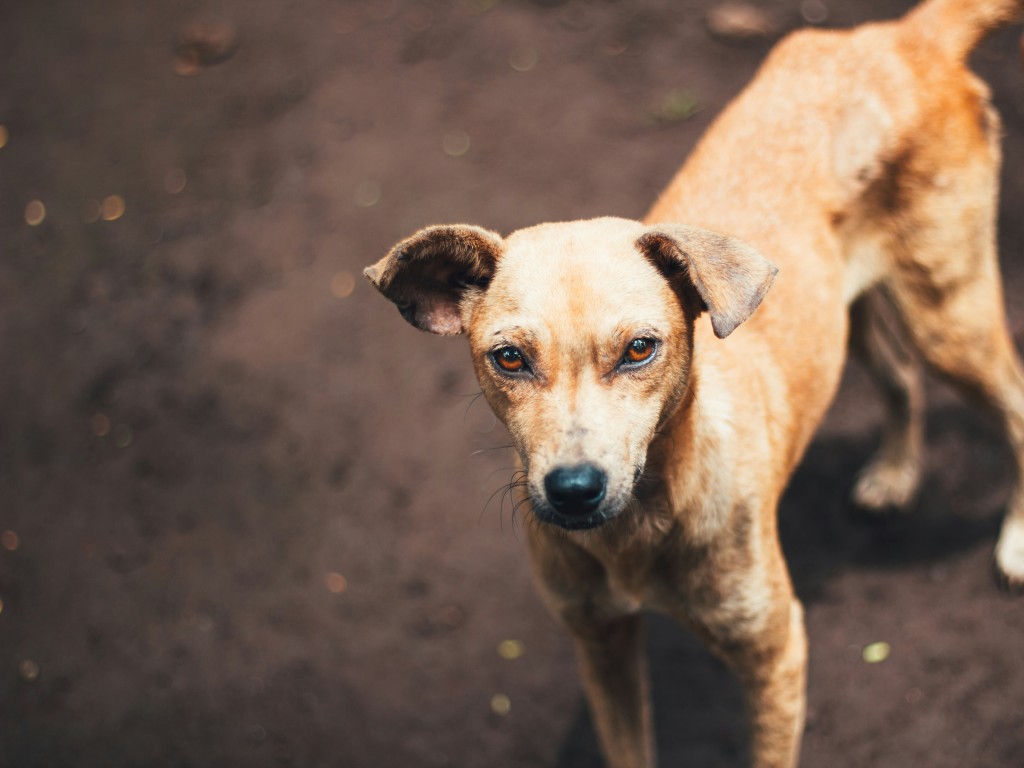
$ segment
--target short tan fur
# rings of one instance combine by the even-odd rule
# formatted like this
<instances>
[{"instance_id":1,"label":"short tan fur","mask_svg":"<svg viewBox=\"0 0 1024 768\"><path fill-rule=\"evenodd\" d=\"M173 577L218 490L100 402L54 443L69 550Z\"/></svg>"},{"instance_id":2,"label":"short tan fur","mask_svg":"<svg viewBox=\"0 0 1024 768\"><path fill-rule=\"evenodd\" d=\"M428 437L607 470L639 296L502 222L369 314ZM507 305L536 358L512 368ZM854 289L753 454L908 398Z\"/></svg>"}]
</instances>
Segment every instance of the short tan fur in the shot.
<instances>
[{"instance_id":1,"label":"short tan fur","mask_svg":"<svg viewBox=\"0 0 1024 768\"><path fill-rule=\"evenodd\" d=\"M537 524L527 527L540 593L575 640L585 689L607 764L613 768L653 767L655 761L641 639L641 609L661 610L691 627L730 665L747 689L755 766L796 766L805 708L806 644L801 605L795 597L777 538L776 505L836 390L848 346L863 357L884 391L888 420L882 447L857 480L855 501L873 511L908 505L921 477L922 409L919 357L990 411L1002 422L1024 478L1024 369L1006 326L995 236L1000 124L986 88L964 65L969 51L989 30L1021 17L1022 0L928 0L898 21L865 25L849 31L800 31L778 44L748 88L721 115L642 222L611 218L539 225L505 237L469 224L427 228L398 245L366 274L411 323L431 332L468 335L477 377L492 408L509 428L527 477L522 496ZM1010 587L1024 587L1024 493L1018 481L995 553L997 571Z\"/></svg>"}]
</instances>

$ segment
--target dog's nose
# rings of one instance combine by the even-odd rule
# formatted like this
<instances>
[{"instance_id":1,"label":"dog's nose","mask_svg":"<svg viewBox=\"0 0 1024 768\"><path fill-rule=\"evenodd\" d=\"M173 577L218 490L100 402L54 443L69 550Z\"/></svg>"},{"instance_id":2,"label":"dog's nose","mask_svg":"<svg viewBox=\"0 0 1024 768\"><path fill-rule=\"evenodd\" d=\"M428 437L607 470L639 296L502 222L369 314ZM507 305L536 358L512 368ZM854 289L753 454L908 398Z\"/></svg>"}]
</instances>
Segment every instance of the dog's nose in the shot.
<instances>
[{"instance_id":1,"label":"dog's nose","mask_svg":"<svg viewBox=\"0 0 1024 768\"><path fill-rule=\"evenodd\" d=\"M607 482L607 477L605 472L593 464L586 463L581 465L556 467L545 476L544 485L549 502L560 513L572 516L585 515L594 511L605 497Z\"/></svg>"}]
</instances>

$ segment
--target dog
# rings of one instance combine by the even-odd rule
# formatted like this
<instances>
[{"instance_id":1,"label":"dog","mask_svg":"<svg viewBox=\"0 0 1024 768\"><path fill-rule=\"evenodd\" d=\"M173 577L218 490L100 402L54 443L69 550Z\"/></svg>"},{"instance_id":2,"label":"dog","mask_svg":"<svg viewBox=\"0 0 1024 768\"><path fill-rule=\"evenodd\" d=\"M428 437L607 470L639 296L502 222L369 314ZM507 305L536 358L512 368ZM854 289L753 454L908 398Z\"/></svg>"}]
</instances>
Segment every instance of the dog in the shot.
<instances>
[{"instance_id":1,"label":"dog","mask_svg":"<svg viewBox=\"0 0 1024 768\"><path fill-rule=\"evenodd\" d=\"M605 758L611 768L655 765L642 638L642 609L661 610L693 629L742 681L748 704L755 766L796 766L804 721L807 648L801 605L794 594L777 536L776 509L780 496L836 392L848 347L860 354L883 391L888 420L880 450L858 477L853 494L858 505L879 512L908 505L920 484L922 461L921 360L999 417L1024 478L1024 369L1007 328L995 249L1001 123L984 84L966 68L966 56L991 29L1022 19L1024 0L926 0L897 21L869 24L847 31L799 30L777 45L753 81L718 118L642 221L608 218L533 226L505 236L473 225L431 226L402 241L364 274L413 326L439 335L467 334L482 393L511 433L524 475L516 490L529 509L528 543L543 598L574 639L586 695ZM996 570L1009 587L1024 587L1024 490L1019 479L995 551Z\"/></svg>"}]
</instances>

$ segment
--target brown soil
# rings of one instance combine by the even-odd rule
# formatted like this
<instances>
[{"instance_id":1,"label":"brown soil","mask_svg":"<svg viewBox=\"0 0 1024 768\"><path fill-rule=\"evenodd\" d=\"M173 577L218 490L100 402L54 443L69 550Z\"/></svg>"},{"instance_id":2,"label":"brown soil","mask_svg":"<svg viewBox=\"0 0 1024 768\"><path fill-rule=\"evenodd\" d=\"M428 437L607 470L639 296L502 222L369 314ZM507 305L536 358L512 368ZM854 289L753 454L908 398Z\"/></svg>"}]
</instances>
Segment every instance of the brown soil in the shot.
<instances>
[{"instance_id":1,"label":"brown soil","mask_svg":"<svg viewBox=\"0 0 1024 768\"><path fill-rule=\"evenodd\" d=\"M505 231L537 222L607 214L639 216L715 114L747 80L777 35L802 23L798 0L762 1L779 22L778 34L738 46L710 37L699 0L468 0L93 2L53 1L0 5L0 233L0 531L0 590L0 765L9 766L597 766L600 762L580 695L569 643L536 600L516 523L495 492L513 464L501 429L479 400L463 342L419 335L362 281L359 270L421 224L468 221ZM992 426L941 388L931 392L929 478L913 515L870 527L856 522L844 504L853 476L877 440L879 410L867 380L852 368L834 410L781 506L784 543L807 614L812 650L805 766L1020 766L1024 750L1024 604L995 590L989 555L1013 477L1006 450ZM737 685L688 633L654 617L650 635L659 745L664 765L742 765L745 733ZM1013 329L1024 340L1024 85L1014 33L992 38L975 57L1007 122L1002 249ZM831 24L843 26L900 12L908 2L826 0ZM882 640L892 647L887 661L868 665L861 649ZM526 654L510 661L496 652L504 639L521 640ZM25 223L33 199L45 207L42 223ZM509 697L506 715L492 710L495 693Z\"/></svg>"}]
</instances>

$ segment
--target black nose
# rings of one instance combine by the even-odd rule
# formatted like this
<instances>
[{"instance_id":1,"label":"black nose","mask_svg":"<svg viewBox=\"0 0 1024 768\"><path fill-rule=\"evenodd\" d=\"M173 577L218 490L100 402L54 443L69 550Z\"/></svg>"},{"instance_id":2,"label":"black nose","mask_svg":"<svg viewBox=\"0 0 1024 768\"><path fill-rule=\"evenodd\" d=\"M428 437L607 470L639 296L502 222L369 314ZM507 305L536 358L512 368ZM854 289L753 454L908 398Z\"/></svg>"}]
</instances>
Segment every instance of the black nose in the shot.
<instances>
[{"instance_id":1,"label":"black nose","mask_svg":"<svg viewBox=\"0 0 1024 768\"><path fill-rule=\"evenodd\" d=\"M549 502L560 513L572 516L589 514L594 511L605 497L607 481L605 472L593 464L586 463L581 465L557 467L545 476L544 485Z\"/></svg>"}]
</instances>

